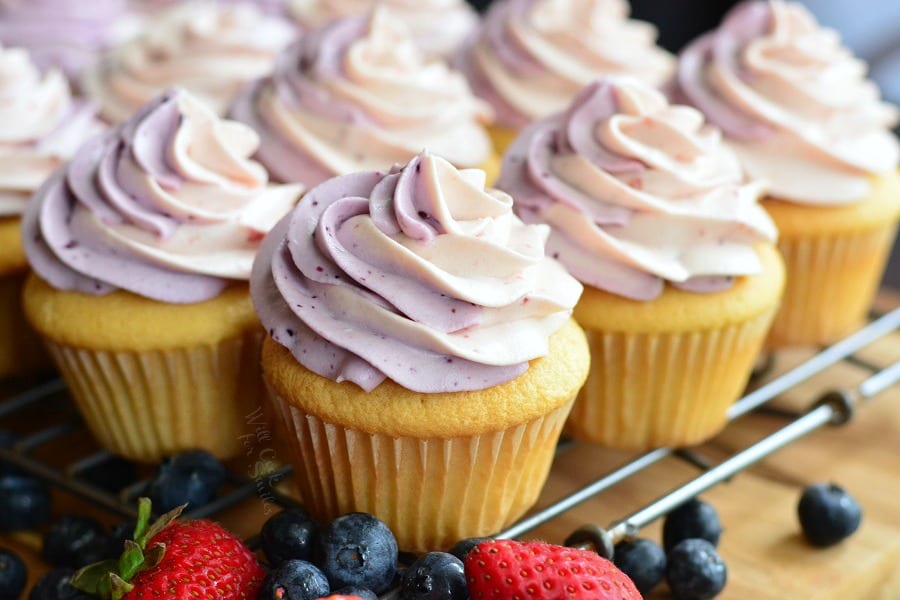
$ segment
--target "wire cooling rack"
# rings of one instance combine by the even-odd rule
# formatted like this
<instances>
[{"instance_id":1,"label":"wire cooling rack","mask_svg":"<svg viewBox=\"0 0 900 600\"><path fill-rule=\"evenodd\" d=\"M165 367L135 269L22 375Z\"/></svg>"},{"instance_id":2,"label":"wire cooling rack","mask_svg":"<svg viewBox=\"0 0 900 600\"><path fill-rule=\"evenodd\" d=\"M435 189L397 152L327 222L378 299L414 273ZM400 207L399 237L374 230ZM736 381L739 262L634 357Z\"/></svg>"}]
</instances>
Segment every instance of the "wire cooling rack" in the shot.
<instances>
[{"instance_id":1,"label":"wire cooling rack","mask_svg":"<svg viewBox=\"0 0 900 600\"><path fill-rule=\"evenodd\" d=\"M642 454L499 533L495 537L518 538L669 457L677 457L700 467L700 474L634 511L606 525L587 525L573 532L566 544L590 548L605 556L611 556L614 544L635 534L682 503L727 480L782 448L820 428L847 424L867 401L900 381L900 361L881 368L860 357L859 353L878 340L900 329L900 307L884 315L875 315L868 325L745 395L731 407L727 417L732 422L754 411L764 409L769 401L841 362L863 368L869 375L853 388L832 390L812 400L808 410L799 414L789 414L786 425L714 466L690 451L662 447ZM138 477L114 493L90 483L85 474L91 469L113 459L113 455L90 445L83 453L71 448L73 456L48 460L40 451L59 444L61 439L85 429L65 398L66 390L61 378L42 381L13 393L0 402L0 427L31 410L47 416L47 424L22 436L12 449L0 448L1 458L63 490L121 517L132 518L137 515L137 499L146 489L150 479ZM285 507L298 504L290 497L279 492L274 484L290 477L291 467L282 466L255 479L234 471L229 472L225 490L213 502L186 514L190 518L211 517L263 492L266 501ZM259 544L255 537L247 540L252 548ZM562 440L559 450L564 450L569 442ZM383 597L396 598L395 591Z\"/></svg>"}]
</instances>

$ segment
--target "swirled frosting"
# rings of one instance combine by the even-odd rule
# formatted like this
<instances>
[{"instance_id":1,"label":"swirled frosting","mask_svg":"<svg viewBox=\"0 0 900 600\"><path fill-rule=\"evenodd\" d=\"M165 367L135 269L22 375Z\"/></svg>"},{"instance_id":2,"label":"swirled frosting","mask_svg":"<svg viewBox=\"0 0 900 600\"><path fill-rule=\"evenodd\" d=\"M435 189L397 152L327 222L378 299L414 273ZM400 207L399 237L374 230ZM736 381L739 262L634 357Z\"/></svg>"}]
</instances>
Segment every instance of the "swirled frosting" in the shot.
<instances>
[{"instance_id":1,"label":"swirled frosting","mask_svg":"<svg viewBox=\"0 0 900 600\"><path fill-rule=\"evenodd\" d=\"M269 14L279 15L285 13L285 0L217 0L222 3L250 3L254 4ZM152 14L159 11L177 5L185 0L133 0L139 11L145 14Z\"/></svg>"},{"instance_id":2,"label":"swirled frosting","mask_svg":"<svg viewBox=\"0 0 900 600\"><path fill-rule=\"evenodd\" d=\"M473 96L464 77L440 61L428 61L414 43L404 24L381 9L366 17L354 17L335 21L314 33L308 34L280 57L273 76L258 83L238 100L232 110L233 116L255 128L264 139L258 157L277 179L314 185L336 175L361 171L384 170L396 163L404 164L424 148L450 160L457 167L480 167L493 151L483 124L490 119L490 107Z\"/></svg>"},{"instance_id":3,"label":"swirled frosting","mask_svg":"<svg viewBox=\"0 0 900 600\"><path fill-rule=\"evenodd\" d=\"M521 128L534 120L563 110L584 86L601 75L632 75L656 87L664 84L674 72L674 59L665 51L655 45L656 31L651 24L627 19L629 8L625 0L502 0L495 3L487 14L479 37L460 60L477 95L490 101L496 111L498 124L513 128Z\"/></svg>"},{"instance_id":4,"label":"swirled frosting","mask_svg":"<svg viewBox=\"0 0 900 600\"><path fill-rule=\"evenodd\" d=\"M430 56L450 58L476 29L478 24L478 16L468 3L462 0L370 0L288 0L288 11L306 31L316 29L338 18L365 15L377 5L394 17L403 21L411 31L417 45Z\"/></svg>"},{"instance_id":5,"label":"swirled frosting","mask_svg":"<svg viewBox=\"0 0 900 600\"><path fill-rule=\"evenodd\" d=\"M162 13L147 25L143 33L110 52L97 67L86 72L83 83L86 94L96 100L105 119L117 123L129 118L135 111L172 86L183 86L220 114L224 114L230 104L246 84L271 72L277 54L293 40L296 32L287 21L263 14L256 6L247 3L228 5L205 1L191 1Z\"/></svg>"},{"instance_id":6,"label":"swirled frosting","mask_svg":"<svg viewBox=\"0 0 900 600\"><path fill-rule=\"evenodd\" d=\"M336 381L352 381L369 392L387 377L414 392L442 392L481 389L510 380L527 370L528 361L546 354L549 336L566 323L583 288L556 262L545 257L546 226L524 225L512 212L512 198L498 190L484 189L485 173L479 170L457 170L444 159L425 153L388 172L361 173L334 178L311 190L302 203L267 236L253 269L251 292L259 317L273 339L284 346L309 370Z\"/></svg>"},{"instance_id":7,"label":"swirled frosting","mask_svg":"<svg viewBox=\"0 0 900 600\"><path fill-rule=\"evenodd\" d=\"M52 67L61 69L67 76L74 77L97 60L100 51L115 41L116 29L119 20L126 15L126 0L0 0L0 43L7 46L23 47L28 50L34 61L43 72Z\"/></svg>"},{"instance_id":8,"label":"swirled frosting","mask_svg":"<svg viewBox=\"0 0 900 600\"><path fill-rule=\"evenodd\" d=\"M651 300L661 293L666 282L691 291L715 291L729 287L734 277L759 273L762 267L753 245L777 238L774 224L758 203L760 184L744 184L738 159L722 144L720 131L704 123L702 115L691 107L670 105L661 93L634 79L605 79L588 86L565 112L533 123L518 137L505 156L498 187L516 198L516 212L525 222L550 224L552 231L547 247L581 282L634 300Z\"/></svg>"},{"instance_id":9,"label":"swirled frosting","mask_svg":"<svg viewBox=\"0 0 900 600\"><path fill-rule=\"evenodd\" d=\"M0 218L21 215L29 198L52 173L76 152L79 146L90 137L101 131L101 125L95 118L95 109L86 103L74 102L66 79L60 71L54 69L42 74L32 62L24 49L5 49L0 46L0 153Z\"/></svg>"},{"instance_id":10,"label":"swirled frosting","mask_svg":"<svg viewBox=\"0 0 900 600\"><path fill-rule=\"evenodd\" d=\"M749 175L766 180L772 196L807 204L843 204L866 198L870 190L869 175L896 169L899 153L897 140L889 130L897 121L897 109L881 101L876 86L865 78L866 66L842 46L837 32L819 26L812 15L800 3L770 2L749 2L732 9L718 30L697 39L681 54L678 72L678 97L701 109L710 121L722 128Z\"/></svg>"},{"instance_id":11,"label":"swirled frosting","mask_svg":"<svg viewBox=\"0 0 900 600\"><path fill-rule=\"evenodd\" d=\"M197 99L177 89L162 95L126 122L82 147L77 156L65 167L56 172L30 202L23 219L23 245L33 270L55 288L99 295L122 289L155 300L173 303L192 303L212 299L232 280L248 280L253 259L265 233L294 206L302 190L296 185L270 186L263 166L249 159L259 143L255 133L240 123L221 120Z\"/></svg>"}]
</instances>

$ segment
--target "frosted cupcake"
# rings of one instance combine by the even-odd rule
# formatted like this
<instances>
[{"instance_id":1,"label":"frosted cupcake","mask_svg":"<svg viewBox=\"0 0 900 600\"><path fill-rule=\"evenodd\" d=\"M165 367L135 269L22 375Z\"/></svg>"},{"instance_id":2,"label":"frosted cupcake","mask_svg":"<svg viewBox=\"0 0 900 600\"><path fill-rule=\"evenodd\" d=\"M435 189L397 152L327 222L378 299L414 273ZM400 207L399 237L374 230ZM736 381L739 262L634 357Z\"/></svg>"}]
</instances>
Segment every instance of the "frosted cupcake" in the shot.
<instances>
[{"instance_id":1,"label":"frosted cupcake","mask_svg":"<svg viewBox=\"0 0 900 600\"><path fill-rule=\"evenodd\" d=\"M73 161L55 173L31 201L23 219L23 244L34 274L26 284L23 301L27 317L44 340L91 431L104 447L134 460L150 461L191 448L204 448L223 458L239 452L245 417L258 403L257 353L261 331L254 315L247 286L253 258L265 233L295 204L301 191L300 186L271 186L262 166L248 159L258 144L257 134L242 124L221 120L201 102L184 91L172 91L156 99L125 123L83 147Z\"/></svg>"},{"instance_id":2,"label":"frosted cupcake","mask_svg":"<svg viewBox=\"0 0 900 600\"><path fill-rule=\"evenodd\" d=\"M185 0L133 0L132 2L136 7L139 12L145 15L152 15L157 13L162 10L170 8L183 2ZM218 0L218 2L223 3L237 4L242 3L254 4L267 13L275 15L282 15L285 11L285 0Z\"/></svg>"},{"instance_id":3,"label":"frosted cupcake","mask_svg":"<svg viewBox=\"0 0 900 600\"><path fill-rule=\"evenodd\" d=\"M841 45L837 32L820 27L800 4L773 1L742 4L730 12L719 29L694 41L681 56L678 75L678 94L704 112L709 120L720 127L750 176L766 180L769 194L762 203L780 229L779 247L786 260L788 280L783 306L773 326L768 345L776 347L792 344L833 342L860 326L876 292L895 234L900 208L900 178L898 174L898 142L889 129L897 122L897 109L881 101L875 84L865 79L866 66Z\"/></svg>"},{"instance_id":4,"label":"frosted cupcake","mask_svg":"<svg viewBox=\"0 0 900 600\"><path fill-rule=\"evenodd\" d=\"M102 129L93 108L86 104L74 101L65 77L59 70L52 69L42 74L32 62L24 49L0 49L0 135L0 377L24 374L49 365L37 339L25 323L21 308L21 292L27 270L27 263L20 239L20 218L30 197L53 172L74 154L81 144Z\"/></svg>"},{"instance_id":5,"label":"frosted cupcake","mask_svg":"<svg viewBox=\"0 0 900 600\"><path fill-rule=\"evenodd\" d=\"M254 265L250 293L268 335L263 348L263 371L293 448L295 475L305 506L323 520L351 511L371 512L387 522L404 550L445 548L462 538L496 533L534 504L548 472L559 433L589 366L584 336L569 316L582 287L543 252L548 228L523 224L513 214L511 197L486 187L483 171L457 170L446 160L424 153L401 168L336 177L311 190L297 208L268 235Z\"/></svg>"},{"instance_id":6,"label":"frosted cupcake","mask_svg":"<svg viewBox=\"0 0 900 600\"><path fill-rule=\"evenodd\" d=\"M100 106L103 118L112 123L122 122L154 98L174 85L184 87L219 114L223 113L246 84L271 72L276 55L294 39L295 29L285 20L264 14L254 5L247 3L224 4L198 0L188 2L163 12L146 25L142 34L109 52L100 64L86 72L82 82L85 93Z\"/></svg>"},{"instance_id":7,"label":"frosted cupcake","mask_svg":"<svg viewBox=\"0 0 900 600\"><path fill-rule=\"evenodd\" d=\"M496 159L484 125L491 119L490 107L473 96L464 77L439 61L429 61L415 45L404 23L379 9L367 17L355 17L336 21L316 32L308 34L280 57L274 73L240 97L231 114L260 132L263 142L257 157L277 179L315 185L334 176L362 171L387 170L394 164L405 164L425 147L461 168L480 167L496 172Z\"/></svg>"},{"instance_id":8,"label":"frosted cupcake","mask_svg":"<svg viewBox=\"0 0 900 600\"><path fill-rule=\"evenodd\" d=\"M469 36L474 34L478 25L478 16L469 4L464 0L288 0L288 13L307 31L317 29L336 19L367 14L377 5L394 17L403 21L410 30L416 43L429 57L450 59Z\"/></svg>"},{"instance_id":9,"label":"frosted cupcake","mask_svg":"<svg viewBox=\"0 0 900 600\"><path fill-rule=\"evenodd\" d=\"M76 80L79 73L96 62L101 51L116 41L122 32L118 27L127 13L126 0L3 0L0 4L0 41L3 45L22 47L28 50L37 66L43 71L53 68L61 69L68 77Z\"/></svg>"},{"instance_id":10,"label":"frosted cupcake","mask_svg":"<svg viewBox=\"0 0 900 600\"><path fill-rule=\"evenodd\" d=\"M565 109L583 87L602 75L631 75L655 87L662 86L671 76L675 67L673 56L655 45L657 32L651 24L628 19L629 6L624 0L502 0L495 2L486 16L479 36L460 60L476 94L490 102L496 114L496 122L491 131L495 145L500 153L504 152L520 129L533 121Z\"/></svg>"},{"instance_id":11,"label":"frosted cupcake","mask_svg":"<svg viewBox=\"0 0 900 600\"><path fill-rule=\"evenodd\" d=\"M720 131L704 123L701 113L690 107L669 105L661 93L634 79L606 79L588 86L566 111L531 124L516 140L505 157L498 186L516 199L516 212L527 223L548 223L552 229L546 250L587 287L573 314L586 331L592 354L592 369L567 426L575 437L615 447L632 448L695 444L713 435L726 424L726 410L742 391L776 310L783 286L783 266L774 246L776 227L758 203L761 186L744 183L738 159L721 143Z\"/></svg>"}]
</instances>

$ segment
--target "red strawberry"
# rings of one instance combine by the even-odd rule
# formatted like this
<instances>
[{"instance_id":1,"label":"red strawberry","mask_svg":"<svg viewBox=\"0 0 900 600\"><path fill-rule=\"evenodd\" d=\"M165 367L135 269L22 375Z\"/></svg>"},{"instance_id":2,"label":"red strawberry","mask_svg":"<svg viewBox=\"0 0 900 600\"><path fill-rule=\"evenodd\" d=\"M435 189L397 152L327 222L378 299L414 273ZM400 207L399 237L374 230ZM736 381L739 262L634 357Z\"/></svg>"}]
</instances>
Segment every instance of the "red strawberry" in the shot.
<instances>
[{"instance_id":1,"label":"red strawberry","mask_svg":"<svg viewBox=\"0 0 900 600\"><path fill-rule=\"evenodd\" d=\"M631 580L611 562L590 551L563 547L540 542L520 542L508 540L485 541L470 552L465 562L465 571L472 600L490 599L521 600L640 600L641 596Z\"/></svg>"},{"instance_id":2,"label":"red strawberry","mask_svg":"<svg viewBox=\"0 0 900 600\"><path fill-rule=\"evenodd\" d=\"M266 574L252 553L239 539L219 525L207 520L175 521L183 507L163 516L154 525L149 525L150 511L149 501L142 498L134 542L126 542L122 558L85 567L73 577L73 586L107 600L173 599L254 600Z\"/></svg>"}]
</instances>

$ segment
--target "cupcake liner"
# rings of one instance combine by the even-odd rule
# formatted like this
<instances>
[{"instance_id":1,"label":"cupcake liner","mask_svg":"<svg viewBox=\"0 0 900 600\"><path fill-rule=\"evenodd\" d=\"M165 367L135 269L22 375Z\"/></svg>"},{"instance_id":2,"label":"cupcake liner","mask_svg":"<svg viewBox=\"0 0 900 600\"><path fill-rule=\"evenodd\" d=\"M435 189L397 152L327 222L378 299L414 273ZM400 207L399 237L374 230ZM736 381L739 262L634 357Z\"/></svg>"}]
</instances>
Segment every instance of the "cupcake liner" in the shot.
<instances>
[{"instance_id":1,"label":"cupcake liner","mask_svg":"<svg viewBox=\"0 0 900 600\"><path fill-rule=\"evenodd\" d=\"M782 307L775 319L766 345L771 348L803 344L827 344L838 340L862 325L876 293L896 234L896 226L892 223L883 227L862 232L790 238L782 236L778 246L785 260L788 277Z\"/></svg>"},{"instance_id":2,"label":"cupcake liner","mask_svg":"<svg viewBox=\"0 0 900 600\"><path fill-rule=\"evenodd\" d=\"M229 458L240 452L249 417L259 406L262 393L258 362L261 334L249 334L245 337L228 339L217 344L146 352L108 351L78 348L46 340L49 351L66 381L72 396L88 427L103 447L132 460L152 462L188 449L204 449L221 458Z\"/></svg>"},{"instance_id":3,"label":"cupcake liner","mask_svg":"<svg viewBox=\"0 0 900 600\"><path fill-rule=\"evenodd\" d=\"M0 277L0 378L27 375L49 370L53 367L37 333L27 324L22 307L22 291L27 275L23 274Z\"/></svg>"},{"instance_id":4,"label":"cupcake liner","mask_svg":"<svg viewBox=\"0 0 900 600\"><path fill-rule=\"evenodd\" d=\"M775 313L774 307L742 323L704 331L647 334L586 331L591 353L592 368L586 383L580 392L566 427L566 433L578 439L622 449L645 449L663 446L684 446L696 444L716 434L726 423L726 412L744 388Z\"/></svg>"},{"instance_id":5,"label":"cupcake liner","mask_svg":"<svg viewBox=\"0 0 900 600\"><path fill-rule=\"evenodd\" d=\"M503 156L519 134L519 130L498 125L488 125L487 130L493 144L494 149L497 155L501 157Z\"/></svg>"},{"instance_id":6,"label":"cupcake liner","mask_svg":"<svg viewBox=\"0 0 900 600\"><path fill-rule=\"evenodd\" d=\"M402 550L418 552L448 548L461 539L494 534L517 519L536 501L549 472L559 435L572 404L571 400L542 417L506 430L465 437L425 439L372 434L328 423L304 411L270 391L270 396L290 439L297 485L305 507L318 518L326 521L353 511L369 512L384 520L394 533Z\"/></svg>"}]
</instances>

